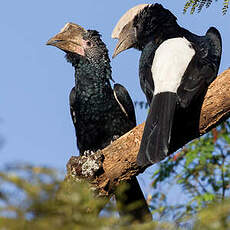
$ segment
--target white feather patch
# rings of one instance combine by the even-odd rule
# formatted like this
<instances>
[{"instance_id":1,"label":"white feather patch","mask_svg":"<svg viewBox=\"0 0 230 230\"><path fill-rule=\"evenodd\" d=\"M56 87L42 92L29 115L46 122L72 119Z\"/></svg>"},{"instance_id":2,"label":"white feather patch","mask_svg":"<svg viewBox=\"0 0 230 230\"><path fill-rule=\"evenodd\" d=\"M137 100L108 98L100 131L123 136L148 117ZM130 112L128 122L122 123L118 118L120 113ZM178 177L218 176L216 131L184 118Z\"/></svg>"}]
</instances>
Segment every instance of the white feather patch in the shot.
<instances>
[{"instance_id":1,"label":"white feather patch","mask_svg":"<svg viewBox=\"0 0 230 230\"><path fill-rule=\"evenodd\" d=\"M166 40L160 45L156 51L151 70L155 88L154 93L155 95L162 92L172 92L176 93L177 89L179 86L182 78L191 60L195 53L195 51L192 47L191 43L185 38L177 37L179 38L174 38Z\"/></svg>"},{"instance_id":2,"label":"white feather patch","mask_svg":"<svg viewBox=\"0 0 230 230\"><path fill-rule=\"evenodd\" d=\"M116 94L115 90L113 90L114 96L119 105L121 109L128 118L128 115L123 106L118 99Z\"/></svg>"}]
</instances>

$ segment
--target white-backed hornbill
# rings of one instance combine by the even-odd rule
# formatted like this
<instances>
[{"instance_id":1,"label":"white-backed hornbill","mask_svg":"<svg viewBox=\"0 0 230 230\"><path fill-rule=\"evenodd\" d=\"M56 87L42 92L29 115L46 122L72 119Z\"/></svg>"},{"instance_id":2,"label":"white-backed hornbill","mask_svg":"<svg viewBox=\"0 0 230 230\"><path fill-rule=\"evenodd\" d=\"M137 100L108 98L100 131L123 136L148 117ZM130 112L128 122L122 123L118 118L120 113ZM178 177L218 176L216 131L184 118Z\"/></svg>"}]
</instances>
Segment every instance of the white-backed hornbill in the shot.
<instances>
[{"instance_id":1,"label":"white-backed hornbill","mask_svg":"<svg viewBox=\"0 0 230 230\"><path fill-rule=\"evenodd\" d=\"M139 64L139 70L140 84L150 106L150 110L147 118L137 159L138 166L148 166L165 158L169 153L170 140L172 139L171 133L176 113L180 110L186 110L193 104L201 100L209 85L216 77L218 72L221 56L222 49L221 36L217 29L213 27L209 28L204 36L199 36L181 27L177 23L177 18L168 10L161 5L157 4L144 4L136 6L125 13L117 24L111 37L119 39L118 40L113 57L123 51L132 47L142 51ZM188 122L189 118L185 119L180 123Z\"/></svg>"},{"instance_id":2,"label":"white-backed hornbill","mask_svg":"<svg viewBox=\"0 0 230 230\"><path fill-rule=\"evenodd\" d=\"M55 46L65 52L67 61L70 62L75 69L75 85L70 94L70 109L71 115L75 128L77 140L77 145L79 149L80 155L91 153L104 148L111 143L114 139L124 134L136 126L136 121L135 112L132 100L127 91L121 84L115 84L113 90L110 83L112 75L108 51L98 32L94 30L87 30L76 24L72 23L67 23L61 31L47 42L47 45ZM136 177L129 181L130 186L124 194L127 198L122 200L126 205L139 201L141 205L129 212L124 211L125 214L130 214L136 219L141 221L146 218L151 219L151 215Z\"/></svg>"}]
</instances>

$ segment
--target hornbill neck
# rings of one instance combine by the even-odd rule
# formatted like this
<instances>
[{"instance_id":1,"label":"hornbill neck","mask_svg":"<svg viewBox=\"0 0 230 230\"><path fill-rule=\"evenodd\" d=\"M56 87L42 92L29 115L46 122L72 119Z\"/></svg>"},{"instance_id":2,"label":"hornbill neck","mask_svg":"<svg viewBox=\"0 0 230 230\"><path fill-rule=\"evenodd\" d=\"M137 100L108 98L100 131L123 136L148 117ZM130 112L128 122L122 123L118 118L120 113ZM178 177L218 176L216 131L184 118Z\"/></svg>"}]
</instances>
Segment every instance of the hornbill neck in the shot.
<instances>
[{"instance_id":1,"label":"hornbill neck","mask_svg":"<svg viewBox=\"0 0 230 230\"><path fill-rule=\"evenodd\" d=\"M197 43L197 40L199 43L200 39L202 40L204 36L200 36L193 33L188 30L185 30L187 29L181 27L181 37L185 37L187 39L191 42Z\"/></svg>"},{"instance_id":2,"label":"hornbill neck","mask_svg":"<svg viewBox=\"0 0 230 230\"><path fill-rule=\"evenodd\" d=\"M101 83L109 82L109 80L112 80L112 73L109 58L104 57L104 56L100 59L88 59L84 57L79 57L79 56L72 53L67 53L66 56L67 61L70 62L75 69L76 84L79 80L80 80L84 82L90 81L91 83L94 82L103 82Z\"/></svg>"},{"instance_id":3,"label":"hornbill neck","mask_svg":"<svg viewBox=\"0 0 230 230\"><path fill-rule=\"evenodd\" d=\"M153 42L157 47L163 42L168 39L178 37L183 37L184 29L177 24L177 22L164 22L166 23L156 26L154 30L151 31L144 42L144 43L140 48L142 52L145 47L145 46L149 45L150 41L151 43Z\"/></svg>"},{"instance_id":4,"label":"hornbill neck","mask_svg":"<svg viewBox=\"0 0 230 230\"><path fill-rule=\"evenodd\" d=\"M155 31L151 33L151 36L149 36L149 40L148 38L145 43L142 47L141 51L146 50L146 47L150 46L150 43L157 47L163 42L169 39L177 37L184 37L188 39L188 40L192 42L200 39L203 36L199 36L195 34L194 34L180 26L175 22L176 23L171 24L167 23L158 27L157 27Z\"/></svg>"}]
</instances>

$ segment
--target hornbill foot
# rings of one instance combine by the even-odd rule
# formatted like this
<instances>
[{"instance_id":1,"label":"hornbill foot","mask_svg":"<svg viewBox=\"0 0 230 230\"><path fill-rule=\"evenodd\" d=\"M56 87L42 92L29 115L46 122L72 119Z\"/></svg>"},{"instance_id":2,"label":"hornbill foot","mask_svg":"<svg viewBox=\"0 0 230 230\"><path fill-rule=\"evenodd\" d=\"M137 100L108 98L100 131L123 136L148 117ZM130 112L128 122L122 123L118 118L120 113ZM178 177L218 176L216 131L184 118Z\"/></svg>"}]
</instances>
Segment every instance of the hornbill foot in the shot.
<instances>
[{"instance_id":1,"label":"hornbill foot","mask_svg":"<svg viewBox=\"0 0 230 230\"><path fill-rule=\"evenodd\" d=\"M109 144L111 144L121 136L118 135L114 135L112 138L111 143Z\"/></svg>"},{"instance_id":2,"label":"hornbill foot","mask_svg":"<svg viewBox=\"0 0 230 230\"><path fill-rule=\"evenodd\" d=\"M90 150L86 150L86 152L85 150L82 156L88 157L96 153Z\"/></svg>"}]
</instances>

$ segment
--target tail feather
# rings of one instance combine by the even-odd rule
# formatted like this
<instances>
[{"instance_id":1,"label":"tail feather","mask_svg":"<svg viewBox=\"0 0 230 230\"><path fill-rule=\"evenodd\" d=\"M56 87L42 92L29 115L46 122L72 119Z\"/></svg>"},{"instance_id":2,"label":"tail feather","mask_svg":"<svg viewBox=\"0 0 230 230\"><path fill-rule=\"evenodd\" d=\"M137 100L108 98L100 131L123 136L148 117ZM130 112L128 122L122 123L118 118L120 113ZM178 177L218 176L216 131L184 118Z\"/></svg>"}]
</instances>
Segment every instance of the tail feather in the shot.
<instances>
[{"instance_id":1,"label":"tail feather","mask_svg":"<svg viewBox=\"0 0 230 230\"><path fill-rule=\"evenodd\" d=\"M135 176L129 181L127 181L128 184L127 189L120 194L119 193L115 193L115 195L118 205L119 214L122 216L128 216L131 218L131 222L134 221L143 222L150 221L152 220L152 216L151 211L150 211L146 200L143 194L139 184L136 177Z\"/></svg>"},{"instance_id":2,"label":"tail feather","mask_svg":"<svg viewBox=\"0 0 230 230\"><path fill-rule=\"evenodd\" d=\"M171 130L173 122L174 114L176 105L177 97L175 93L169 92L165 92L155 95L150 106L150 110L147 118L143 134L139 152L137 158L137 164L142 167L145 166L150 165L159 161L163 159L167 156L168 152L171 135Z\"/></svg>"}]
</instances>

